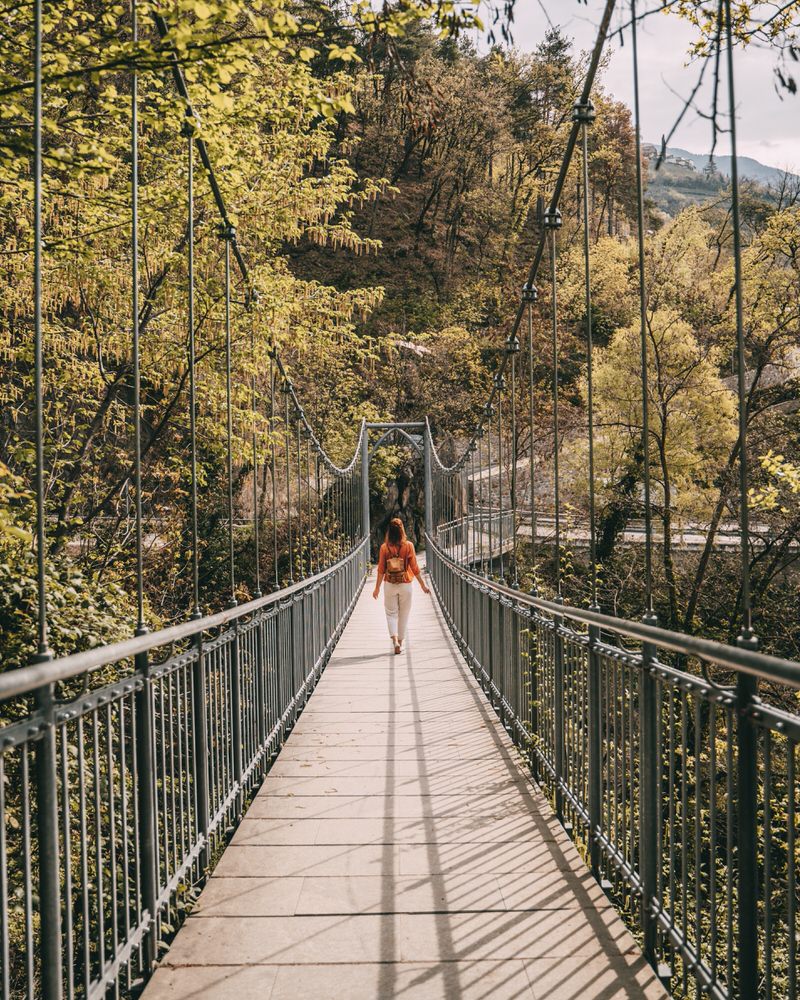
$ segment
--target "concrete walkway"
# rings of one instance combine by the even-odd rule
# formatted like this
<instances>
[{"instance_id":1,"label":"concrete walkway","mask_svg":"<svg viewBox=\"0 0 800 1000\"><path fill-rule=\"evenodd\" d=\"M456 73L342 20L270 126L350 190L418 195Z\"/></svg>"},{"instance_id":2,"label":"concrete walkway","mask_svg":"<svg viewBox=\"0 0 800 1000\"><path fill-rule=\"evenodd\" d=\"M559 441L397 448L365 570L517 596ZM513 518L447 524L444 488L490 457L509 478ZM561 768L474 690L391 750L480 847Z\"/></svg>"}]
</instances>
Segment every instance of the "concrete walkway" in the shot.
<instances>
[{"instance_id":1,"label":"concrete walkway","mask_svg":"<svg viewBox=\"0 0 800 1000\"><path fill-rule=\"evenodd\" d=\"M146 1000L207 997L217 1000L517 1000L613 1000L666 997L630 936L518 762L516 752L452 642L434 602L415 587L411 632L403 655L391 655L381 606L373 601L369 582L320 684L190 916L144 994Z\"/></svg>"}]
</instances>

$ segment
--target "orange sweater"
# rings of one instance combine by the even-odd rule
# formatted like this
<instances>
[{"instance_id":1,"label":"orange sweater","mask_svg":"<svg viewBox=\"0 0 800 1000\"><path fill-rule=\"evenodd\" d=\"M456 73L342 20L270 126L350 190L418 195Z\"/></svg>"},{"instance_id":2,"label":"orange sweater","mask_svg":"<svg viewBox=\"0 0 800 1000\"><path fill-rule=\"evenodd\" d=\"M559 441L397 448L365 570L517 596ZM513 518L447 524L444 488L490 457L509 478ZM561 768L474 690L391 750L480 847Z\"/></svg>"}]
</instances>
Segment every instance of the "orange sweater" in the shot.
<instances>
[{"instance_id":1,"label":"orange sweater","mask_svg":"<svg viewBox=\"0 0 800 1000\"><path fill-rule=\"evenodd\" d=\"M381 546L379 554L378 572L385 575L388 556L397 557L404 557L406 566L405 577L405 583L411 583L414 576L419 576L420 572L413 544L407 540L399 546L389 545L384 542Z\"/></svg>"}]
</instances>

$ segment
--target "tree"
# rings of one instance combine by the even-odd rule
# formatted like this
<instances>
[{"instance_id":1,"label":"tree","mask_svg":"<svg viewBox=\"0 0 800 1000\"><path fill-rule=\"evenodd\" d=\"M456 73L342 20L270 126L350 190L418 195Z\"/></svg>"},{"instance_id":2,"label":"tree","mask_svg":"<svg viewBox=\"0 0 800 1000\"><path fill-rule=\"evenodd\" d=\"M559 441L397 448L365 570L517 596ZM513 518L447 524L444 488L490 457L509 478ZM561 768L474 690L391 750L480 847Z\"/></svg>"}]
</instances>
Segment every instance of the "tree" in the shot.
<instances>
[{"instance_id":1,"label":"tree","mask_svg":"<svg viewBox=\"0 0 800 1000\"><path fill-rule=\"evenodd\" d=\"M673 533L676 520L686 524L691 519L702 522L709 517L717 471L736 435L735 398L719 378L719 350L699 342L688 323L667 307L648 314L647 332L650 363L648 384L650 456L650 469L654 506L660 513L663 534L662 557L668 593L669 627L678 625L678 592L673 555ZM599 481L611 487L601 490L600 501L606 500L630 469L636 469L637 482L642 483L642 404L640 384L640 330L635 326L618 329L607 348L599 351L595 370L596 404L596 458Z\"/></svg>"}]
</instances>

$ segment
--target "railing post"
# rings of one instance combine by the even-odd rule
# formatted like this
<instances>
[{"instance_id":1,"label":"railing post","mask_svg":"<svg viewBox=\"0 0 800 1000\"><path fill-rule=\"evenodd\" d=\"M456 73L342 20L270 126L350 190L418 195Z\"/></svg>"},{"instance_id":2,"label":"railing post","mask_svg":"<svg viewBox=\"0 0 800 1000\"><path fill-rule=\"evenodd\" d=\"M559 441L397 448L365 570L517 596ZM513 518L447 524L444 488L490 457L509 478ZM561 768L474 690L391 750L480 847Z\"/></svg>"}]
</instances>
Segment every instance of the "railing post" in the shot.
<instances>
[{"instance_id":1,"label":"railing post","mask_svg":"<svg viewBox=\"0 0 800 1000\"><path fill-rule=\"evenodd\" d=\"M283 670L283 664L284 658L282 640L282 622L283 614L281 602L279 600L274 606L274 613L272 619L273 640L272 645L272 668L274 676L275 710L275 716L273 725L277 726L271 752L271 758L273 761L283 741L285 724L282 720L285 704Z\"/></svg>"},{"instance_id":2,"label":"railing post","mask_svg":"<svg viewBox=\"0 0 800 1000\"><path fill-rule=\"evenodd\" d=\"M506 680L507 654L506 643L506 599L499 595L497 600L498 610L498 631L499 661L499 681L495 685L499 693L497 709L501 723L507 729L505 704L508 694Z\"/></svg>"},{"instance_id":3,"label":"railing post","mask_svg":"<svg viewBox=\"0 0 800 1000\"><path fill-rule=\"evenodd\" d=\"M256 616L255 626L254 647L255 661L253 665L254 675L254 687L256 700L257 738L258 747L264 750L262 758L261 768L263 772L266 766L267 706L266 660L264 642L264 620L259 611Z\"/></svg>"},{"instance_id":4,"label":"railing post","mask_svg":"<svg viewBox=\"0 0 800 1000\"><path fill-rule=\"evenodd\" d=\"M371 532L370 515L369 458L369 438L365 424L362 429L361 450L361 458L362 494L361 501L362 505L361 518L361 537L369 536Z\"/></svg>"},{"instance_id":5,"label":"railing post","mask_svg":"<svg viewBox=\"0 0 800 1000\"><path fill-rule=\"evenodd\" d=\"M642 645L642 661L640 699L641 724L640 782L640 859L642 886L641 912L640 916L645 958L655 967L656 963L657 927L651 904L657 893L657 874L660 861L657 854L660 805L658 726L658 682L652 670L657 651L650 642ZM655 625L656 618L645 617L645 624Z\"/></svg>"},{"instance_id":6,"label":"railing post","mask_svg":"<svg viewBox=\"0 0 800 1000\"><path fill-rule=\"evenodd\" d=\"M136 745L138 825L137 833L141 871L142 908L149 913L150 923L143 940L143 959L145 972L149 974L157 959L157 916L158 883L156 849L155 784L154 757L154 721L153 688L150 673L149 655L145 652L138 655L135 661L135 669L142 679L142 686L135 696L136 722Z\"/></svg>"},{"instance_id":7,"label":"railing post","mask_svg":"<svg viewBox=\"0 0 800 1000\"><path fill-rule=\"evenodd\" d=\"M563 786L565 782L565 725L564 702L565 682L563 637L561 633L564 621L563 616L559 615L554 618L554 683L555 705L554 762L556 774L555 799L556 803L556 812L559 820L564 826L565 820Z\"/></svg>"},{"instance_id":8,"label":"railing post","mask_svg":"<svg viewBox=\"0 0 800 1000\"><path fill-rule=\"evenodd\" d=\"M37 707L42 716L43 732L36 744L36 797L38 834L42 996L44 1000L62 1000L61 899L59 826L56 732L54 712L54 691L51 683L38 690L36 697Z\"/></svg>"},{"instance_id":9,"label":"railing post","mask_svg":"<svg viewBox=\"0 0 800 1000\"><path fill-rule=\"evenodd\" d=\"M739 1000L757 1000L759 975L758 937L758 738L755 724L750 714L753 706L757 685L756 679L739 673L737 684L737 801L738 908Z\"/></svg>"},{"instance_id":10,"label":"railing post","mask_svg":"<svg viewBox=\"0 0 800 1000\"><path fill-rule=\"evenodd\" d=\"M293 594L289 602L288 639L288 648L290 687L290 699L292 706L291 729L293 729L298 717L298 696L297 665L296 658L297 654L296 633L296 600ZM337 606L335 612L338 620L339 610Z\"/></svg>"},{"instance_id":11,"label":"railing post","mask_svg":"<svg viewBox=\"0 0 800 1000\"><path fill-rule=\"evenodd\" d=\"M535 608L531 607L528 610L528 646L529 682L530 736L531 742L530 765L534 778L539 782L541 774L536 749L537 740L540 746L541 742L539 727L539 679L538 672L540 659Z\"/></svg>"},{"instance_id":12,"label":"railing post","mask_svg":"<svg viewBox=\"0 0 800 1000\"><path fill-rule=\"evenodd\" d=\"M424 435L424 501L425 521L426 531L433 540L435 527L433 522L432 483L432 451L430 427L426 418L426 425Z\"/></svg>"},{"instance_id":13,"label":"railing post","mask_svg":"<svg viewBox=\"0 0 800 1000\"><path fill-rule=\"evenodd\" d=\"M488 652L486 668L488 676L487 680L488 686L488 694L490 702L493 708L495 707L494 680L495 675L494 666L494 650L495 644L494 639L495 635L494 620L494 607L496 600L493 590L487 590L487 636Z\"/></svg>"},{"instance_id":14,"label":"railing post","mask_svg":"<svg viewBox=\"0 0 800 1000\"><path fill-rule=\"evenodd\" d=\"M590 857L592 873L597 880L601 880L601 851L598 837L602 830L602 692L600 660L597 645L600 640L600 627L593 625L589 627L588 668L588 682L589 690L588 719L589 729L588 762L590 838Z\"/></svg>"},{"instance_id":15,"label":"railing post","mask_svg":"<svg viewBox=\"0 0 800 1000\"><path fill-rule=\"evenodd\" d=\"M203 839L203 847L199 855L199 866L202 872L208 865L210 813L208 766L208 728L206 682L203 651L202 632L193 637L196 650L196 658L193 665L193 725L192 729L193 745L193 777L195 789L196 833L198 840Z\"/></svg>"},{"instance_id":16,"label":"railing post","mask_svg":"<svg viewBox=\"0 0 800 1000\"><path fill-rule=\"evenodd\" d=\"M243 800L242 780L243 776L242 716L241 679L240 634L238 619L232 626L233 634L231 641L231 732L233 755L234 780L238 786L235 811L237 822L241 815Z\"/></svg>"}]
</instances>

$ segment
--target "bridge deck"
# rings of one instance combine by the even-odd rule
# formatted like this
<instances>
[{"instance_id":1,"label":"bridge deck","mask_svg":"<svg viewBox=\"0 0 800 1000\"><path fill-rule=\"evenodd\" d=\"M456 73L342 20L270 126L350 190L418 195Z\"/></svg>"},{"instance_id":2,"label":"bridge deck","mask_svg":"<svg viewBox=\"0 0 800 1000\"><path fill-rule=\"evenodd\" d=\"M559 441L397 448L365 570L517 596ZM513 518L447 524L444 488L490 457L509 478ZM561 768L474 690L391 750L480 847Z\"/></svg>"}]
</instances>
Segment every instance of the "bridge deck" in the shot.
<instances>
[{"instance_id":1,"label":"bridge deck","mask_svg":"<svg viewBox=\"0 0 800 1000\"><path fill-rule=\"evenodd\" d=\"M381 607L373 602L368 585L313 697L171 949L145 992L145 1000L209 997L219 1000L370 1000L447 998L451 1000L609 1000L665 997L637 947L518 762L517 754L450 638L433 601L416 591L411 634L402 656L390 655Z\"/></svg>"}]
</instances>

